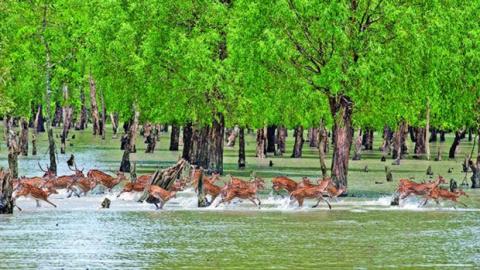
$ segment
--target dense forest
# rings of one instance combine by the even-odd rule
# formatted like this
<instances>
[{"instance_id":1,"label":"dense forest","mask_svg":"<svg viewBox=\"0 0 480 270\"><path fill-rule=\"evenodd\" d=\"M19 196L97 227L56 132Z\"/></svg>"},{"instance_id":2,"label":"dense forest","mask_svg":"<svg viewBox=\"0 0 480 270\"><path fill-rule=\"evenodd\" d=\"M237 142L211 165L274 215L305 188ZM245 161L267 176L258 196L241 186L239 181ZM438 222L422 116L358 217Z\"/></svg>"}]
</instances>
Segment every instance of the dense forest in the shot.
<instances>
[{"instance_id":1,"label":"dense forest","mask_svg":"<svg viewBox=\"0 0 480 270\"><path fill-rule=\"evenodd\" d=\"M29 155L28 143L31 139L31 154L36 155L36 133L47 131L50 145L50 169L56 170L56 146L52 127L62 127L60 151L64 154L70 130L91 129L94 135L104 138L106 125L119 135L124 153L120 166L122 171L132 171L129 156L135 149L135 137L141 132L149 146L148 151L154 151L159 128L172 126L171 151L179 150L179 134L183 134L183 158L210 171L223 172L223 150L225 137L232 144L238 136L239 150L239 167L245 166L244 135L249 129L257 133L257 157L264 158L266 153L278 155L285 153L284 139L288 130L294 130L295 142L292 158L301 157L304 130L308 132L312 146L319 148L321 169L324 174L330 173L337 185L347 186L349 159L360 159L362 148L371 149L372 134L383 134L383 157L390 155L398 166L405 151L404 143L409 135L415 142L415 148L409 151L419 158L431 159L443 149L430 149L429 142L442 139L447 131L456 135L448 156L453 159L458 142L468 134L478 137L480 116L480 1L439 1L347 0L337 1L282 0L263 1L257 0L126 1L122 0L41 0L23 1L7 0L0 3L0 115L4 121L10 168L16 172L17 155ZM470 158L469 166L473 172L472 187L480 187L480 152ZM327 169L324 152L329 148L333 150L332 166Z\"/></svg>"}]
</instances>

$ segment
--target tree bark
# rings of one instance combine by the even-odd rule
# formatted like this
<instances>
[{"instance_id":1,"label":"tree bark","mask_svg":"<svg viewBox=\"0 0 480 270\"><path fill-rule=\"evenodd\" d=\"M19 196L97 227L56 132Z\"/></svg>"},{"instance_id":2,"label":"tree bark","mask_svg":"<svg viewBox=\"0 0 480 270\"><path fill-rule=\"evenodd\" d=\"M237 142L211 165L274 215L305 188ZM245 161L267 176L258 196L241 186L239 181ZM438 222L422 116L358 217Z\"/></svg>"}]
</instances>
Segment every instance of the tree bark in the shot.
<instances>
[{"instance_id":1,"label":"tree bark","mask_svg":"<svg viewBox=\"0 0 480 270\"><path fill-rule=\"evenodd\" d=\"M154 153L157 141L155 135L154 126L150 123L148 123L143 126L143 134L145 141L143 142L147 145L145 153Z\"/></svg>"},{"instance_id":2,"label":"tree bark","mask_svg":"<svg viewBox=\"0 0 480 270\"><path fill-rule=\"evenodd\" d=\"M118 129L119 118L118 117L118 113L114 112L115 113L110 113L110 118L112 123L112 127L113 133L112 138L116 138L117 137Z\"/></svg>"},{"instance_id":3,"label":"tree bark","mask_svg":"<svg viewBox=\"0 0 480 270\"><path fill-rule=\"evenodd\" d=\"M240 169L245 168L246 164L245 149L245 143L244 132L244 128L240 128L238 132L239 142L239 149L238 168Z\"/></svg>"},{"instance_id":4,"label":"tree bark","mask_svg":"<svg viewBox=\"0 0 480 270\"><path fill-rule=\"evenodd\" d=\"M472 160L472 158L470 155L469 162L469 167L471 168L472 172L471 180L472 182L471 188L480 188L480 128L478 128L477 131L478 136L477 137L477 156L475 164Z\"/></svg>"},{"instance_id":5,"label":"tree bark","mask_svg":"<svg viewBox=\"0 0 480 270\"><path fill-rule=\"evenodd\" d=\"M286 138L287 132L286 128L282 125L280 125L277 129L277 154L278 156L282 156L285 152L286 144Z\"/></svg>"},{"instance_id":6,"label":"tree bark","mask_svg":"<svg viewBox=\"0 0 480 270\"><path fill-rule=\"evenodd\" d=\"M14 202L12 195L13 193L13 184L12 177L10 172L6 172L2 169L0 169L0 214L13 214Z\"/></svg>"},{"instance_id":7,"label":"tree bark","mask_svg":"<svg viewBox=\"0 0 480 270\"><path fill-rule=\"evenodd\" d=\"M410 138L413 143L416 142L415 131L415 129L411 126L409 126L408 129L409 135L410 133Z\"/></svg>"},{"instance_id":8,"label":"tree bark","mask_svg":"<svg viewBox=\"0 0 480 270\"><path fill-rule=\"evenodd\" d=\"M212 126L210 132L208 143L209 147L208 152L208 165L209 163L208 170L210 172L216 172L223 175L223 158L224 136L224 117L222 113L218 113L216 118L214 118Z\"/></svg>"},{"instance_id":9,"label":"tree bark","mask_svg":"<svg viewBox=\"0 0 480 270\"><path fill-rule=\"evenodd\" d=\"M55 143L53 134L53 130L51 126L50 120L51 116L50 100L51 96L51 73L52 69L50 52L50 48L48 43L45 38L45 34L47 23L47 10L48 6L45 4L43 18L41 39L43 44L45 48L45 59L46 73L45 71L46 88L45 103L47 107L47 113L46 122L48 138L49 146L50 169L56 176L57 172L57 168L55 152Z\"/></svg>"},{"instance_id":10,"label":"tree bark","mask_svg":"<svg viewBox=\"0 0 480 270\"><path fill-rule=\"evenodd\" d=\"M67 105L68 101L68 89L66 84L64 84L63 89L63 97L64 101L63 112L63 130L61 136L61 153L65 155L66 144L66 140L68 137L69 130L71 125L71 120L73 112L73 109L69 106Z\"/></svg>"},{"instance_id":11,"label":"tree bark","mask_svg":"<svg viewBox=\"0 0 480 270\"><path fill-rule=\"evenodd\" d=\"M231 130L229 136L228 134L227 143L227 147L234 147L235 145L236 139L238 135L239 130L237 126L236 126L232 129Z\"/></svg>"},{"instance_id":12,"label":"tree bark","mask_svg":"<svg viewBox=\"0 0 480 270\"><path fill-rule=\"evenodd\" d=\"M80 114L80 118L78 122L76 123L75 128L77 130L84 130L86 127L88 118L87 113L86 101L84 88L82 83L80 86L80 97L81 105Z\"/></svg>"},{"instance_id":13,"label":"tree bark","mask_svg":"<svg viewBox=\"0 0 480 270\"><path fill-rule=\"evenodd\" d=\"M29 125L28 121L24 118L21 119L20 127L21 125L20 140L20 153L24 156L28 156L28 143L29 139L28 137L29 129Z\"/></svg>"},{"instance_id":14,"label":"tree bark","mask_svg":"<svg viewBox=\"0 0 480 270\"><path fill-rule=\"evenodd\" d=\"M334 120L333 147L332 167L331 168L332 179L336 184L338 186L342 186L347 187L347 183L349 156L353 137L352 118L353 104L349 98L345 96L329 97L331 113Z\"/></svg>"},{"instance_id":15,"label":"tree bark","mask_svg":"<svg viewBox=\"0 0 480 270\"><path fill-rule=\"evenodd\" d=\"M432 129L430 134L429 141L430 142L437 142L438 138L438 136L437 136L439 132L435 129Z\"/></svg>"},{"instance_id":16,"label":"tree bark","mask_svg":"<svg viewBox=\"0 0 480 270\"><path fill-rule=\"evenodd\" d=\"M366 128L363 134L362 141L362 145L363 145L365 150L373 150L373 142L374 130L369 128Z\"/></svg>"},{"instance_id":17,"label":"tree bark","mask_svg":"<svg viewBox=\"0 0 480 270\"><path fill-rule=\"evenodd\" d=\"M424 128L418 127L420 128L415 128L416 134L416 139L414 151L415 155L414 157L416 158L420 158L424 156L426 153L426 142L425 142L427 137L426 133L426 129Z\"/></svg>"},{"instance_id":18,"label":"tree bark","mask_svg":"<svg viewBox=\"0 0 480 270\"><path fill-rule=\"evenodd\" d=\"M440 131L440 142L445 142L445 131L441 130L443 131Z\"/></svg>"},{"instance_id":19,"label":"tree bark","mask_svg":"<svg viewBox=\"0 0 480 270\"><path fill-rule=\"evenodd\" d=\"M353 160L361 160L362 142L362 129L359 129L358 131L358 135L355 141L354 155L352 159Z\"/></svg>"},{"instance_id":20,"label":"tree bark","mask_svg":"<svg viewBox=\"0 0 480 270\"><path fill-rule=\"evenodd\" d=\"M394 135L393 149L392 154L392 158L395 159L394 165L400 165L400 161L403 157L404 151L402 151L403 146L405 143L405 138L407 127L407 123L406 125L405 121L401 121Z\"/></svg>"},{"instance_id":21,"label":"tree bark","mask_svg":"<svg viewBox=\"0 0 480 270\"><path fill-rule=\"evenodd\" d=\"M137 131L138 127L139 112L135 109L134 114L134 115L128 130L127 135L127 141L120 166L120 171L123 172L128 172L130 173L132 169L132 166L130 158L130 154L135 152L136 150L135 144Z\"/></svg>"},{"instance_id":22,"label":"tree bark","mask_svg":"<svg viewBox=\"0 0 480 270\"><path fill-rule=\"evenodd\" d=\"M39 117L41 109L41 106L38 106L37 111L37 112L33 121L32 138L32 154L33 156L37 155L37 141L38 125Z\"/></svg>"},{"instance_id":23,"label":"tree bark","mask_svg":"<svg viewBox=\"0 0 480 270\"><path fill-rule=\"evenodd\" d=\"M20 149L18 141L17 134L13 128L13 118L9 117L7 117L7 136L8 144L7 142L8 150L8 159L9 169L11 174L14 179L18 178L18 156L20 153Z\"/></svg>"},{"instance_id":24,"label":"tree bark","mask_svg":"<svg viewBox=\"0 0 480 270\"><path fill-rule=\"evenodd\" d=\"M52 127L59 127L61 122L62 122L62 116L63 118L62 111L62 107L61 107L59 102L55 102L55 110L54 117L52 123Z\"/></svg>"},{"instance_id":25,"label":"tree bark","mask_svg":"<svg viewBox=\"0 0 480 270\"><path fill-rule=\"evenodd\" d=\"M313 127L314 128L309 128L309 146L311 147L318 148L319 144L319 128Z\"/></svg>"},{"instance_id":26,"label":"tree bark","mask_svg":"<svg viewBox=\"0 0 480 270\"><path fill-rule=\"evenodd\" d=\"M265 144L266 138L264 128L260 128L257 130L256 145L256 156L260 159L265 159L266 155L266 150Z\"/></svg>"},{"instance_id":27,"label":"tree bark","mask_svg":"<svg viewBox=\"0 0 480 270\"><path fill-rule=\"evenodd\" d=\"M103 91L101 91L101 97L100 95L102 110L101 115L101 119L99 127L101 129L99 129L102 140L105 140L106 138L105 129L106 131L106 108L105 104Z\"/></svg>"},{"instance_id":28,"label":"tree bark","mask_svg":"<svg viewBox=\"0 0 480 270\"><path fill-rule=\"evenodd\" d=\"M429 139L430 121L430 111L429 100L427 101L426 116L426 121L425 136L425 140L424 138L425 144L426 156L427 160L430 160L430 150Z\"/></svg>"},{"instance_id":29,"label":"tree bark","mask_svg":"<svg viewBox=\"0 0 480 270\"><path fill-rule=\"evenodd\" d=\"M302 154L302 150L304 141L303 136L303 126L300 125L295 128L294 137L295 135L295 141L293 149L293 152L291 156L293 158L301 158Z\"/></svg>"},{"instance_id":30,"label":"tree bark","mask_svg":"<svg viewBox=\"0 0 480 270\"><path fill-rule=\"evenodd\" d=\"M323 178L327 177L327 168L325 160L326 149L328 142L328 134L325 126L323 118L320 123L319 134L319 148L318 146L319 152L320 166Z\"/></svg>"},{"instance_id":31,"label":"tree bark","mask_svg":"<svg viewBox=\"0 0 480 270\"><path fill-rule=\"evenodd\" d=\"M182 158L189 162L191 162L191 155L192 135L192 125L191 123L187 123L183 128L183 145Z\"/></svg>"},{"instance_id":32,"label":"tree bark","mask_svg":"<svg viewBox=\"0 0 480 270\"><path fill-rule=\"evenodd\" d=\"M275 153L275 132L277 127L274 125L272 125L267 127L267 132L266 136L267 140L267 153Z\"/></svg>"},{"instance_id":33,"label":"tree bark","mask_svg":"<svg viewBox=\"0 0 480 270\"><path fill-rule=\"evenodd\" d=\"M201 127L196 126L192 128L191 149L190 156L191 160L191 164L200 167L204 168L208 168L209 163L208 162L208 151L209 149L208 144L210 130L209 126Z\"/></svg>"},{"instance_id":34,"label":"tree bark","mask_svg":"<svg viewBox=\"0 0 480 270\"><path fill-rule=\"evenodd\" d=\"M96 98L96 83L91 73L89 76L90 94L91 112L92 116L93 128L93 135L99 135L100 133L100 124L98 108Z\"/></svg>"},{"instance_id":35,"label":"tree bark","mask_svg":"<svg viewBox=\"0 0 480 270\"><path fill-rule=\"evenodd\" d=\"M456 131L455 133L455 137L451 146L449 150L449 158L454 160L456 151L458 145L459 145L462 138L463 137L465 136L465 130L461 131Z\"/></svg>"},{"instance_id":36,"label":"tree bark","mask_svg":"<svg viewBox=\"0 0 480 270\"><path fill-rule=\"evenodd\" d=\"M169 150L172 151L178 151L179 147L180 129L178 125L174 124L172 124L172 127L170 141L170 145Z\"/></svg>"}]
</instances>

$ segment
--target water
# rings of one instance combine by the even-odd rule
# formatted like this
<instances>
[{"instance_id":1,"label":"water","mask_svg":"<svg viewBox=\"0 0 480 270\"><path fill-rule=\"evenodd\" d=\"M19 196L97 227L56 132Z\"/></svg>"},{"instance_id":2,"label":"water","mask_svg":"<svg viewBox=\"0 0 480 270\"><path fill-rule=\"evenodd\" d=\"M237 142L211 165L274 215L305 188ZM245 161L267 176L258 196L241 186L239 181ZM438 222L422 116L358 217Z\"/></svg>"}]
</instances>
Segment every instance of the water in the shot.
<instances>
[{"instance_id":1,"label":"water","mask_svg":"<svg viewBox=\"0 0 480 270\"><path fill-rule=\"evenodd\" d=\"M25 210L12 216L0 216L0 269L34 268L53 269L57 268L74 269L162 269L185 268L205 269L234 268L254 269L273 268L384 268L392 267L431 268L480 268L480 213L475 209L455 209L449 204L418 208L418 201L410 201L401 207L389 207L389 198L369 199L343 199L332 203L333 210L329 211L324 204L318 209L308 208L315 203L310 200L302 209L288 204L288 199L262 197L263 208L259 210L247 201L235 202L231 205L198 210L195 205L195 198L190 190L179 194L177 198L167 203L165 210L156 210L153 205L134 202L133 195L127 194L118 199L112 194L65 199L65 194L53 195L52 200L59 208L54 208L44 203L39 209L31 199L19 199L17 204ZM100 203L106 195L113 201L110 209L99 209Z\"/></svg>"}]
</instances>

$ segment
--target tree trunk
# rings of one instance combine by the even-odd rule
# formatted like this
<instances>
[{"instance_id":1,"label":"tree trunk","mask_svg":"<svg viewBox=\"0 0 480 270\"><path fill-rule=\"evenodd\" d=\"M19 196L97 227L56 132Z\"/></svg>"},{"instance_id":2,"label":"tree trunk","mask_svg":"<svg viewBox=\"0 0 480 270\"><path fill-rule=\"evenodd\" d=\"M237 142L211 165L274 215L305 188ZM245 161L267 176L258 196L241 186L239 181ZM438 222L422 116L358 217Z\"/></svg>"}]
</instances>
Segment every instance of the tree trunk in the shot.
<instances>
[{"instance_id":1,"label":"tree trunk","mask_svg":"<svg viewBox=\"0 0 480 270\"><path fill-rule=\"evenodd\" d=\"M282 156L283 153L285 153L286 143L286 138L287 132L286 128L282 125L280 125L277 129L277 154L278 156Z\"/></svg>"},{"instance_id":2,"label":"tree trunk","mask_svg":"<svg viewBox=\"0 0 480 270\"><path fill-rule=\"evenodd\" d=\"M244 132L244 128L240 128L238 132L239 140L239 149L238 168L240 169L245 168L246 164L245 149L245 143Z\"/></svg>"},{"instance_id":3,"label":"tree trunk","mask_svg":"<svg viewBox=\"0 0 480 270\"><path fill-rule=\"evenodd\" d=\"M119 123L118 117L118 113L114 112L115 113L110 113L110 118L111 120L113 133L112 138L116 138L117 137L118 129L118 121Z\"/></svg>"},{"instance_id":4,"label":"tree trunk","mask_svg":"<svg viewBox=\"0 0 480 270\"><path fill-rule=\"evenodd\" d=\"M318 148L319 144L319 128L314 127L309 129L309 146L311 147Z\"/></svg>"},{"instance_id":5,"label":"tree trunk","mask_svg":"<svg viewBox=\"0 0 480 270\"><path fill-rule=\"evenodd\" d=\"M179 147L179 144L180 130L179 126L175 124L172 124L172 127L170 141L170 145L169 150L172 151L178 151Z\"/></svg>"},{"instance_id":6,"label":"tree trunk","mask_svg":"<svg viewBox=\"0 0 480 270\"><path fill-rule=\"evenodd\" d=\"M210 129L208 126L204 127L198 127L196 126L192 128L191 149L190 156L191 160L191 164L203 168L207 168L209 164L208 161L208 151L209 149L208 144Z\"/></svg>"},{"instance_id":7,"label":"tree trunk","mask_svg":"<svg viewBox=\"0 0 480 270\"><path fill-rule=\"evenodd\" d=\"M227 143L227 147L233 147L235 146L235 142L238 135L239 130L237 126L236 126L232 129L231 130L229 136L228 134Z\"/></svg>"},{"instance_id":8,"label":"tree trunk","mask_svg":"<svg viewBox=\"0 0 480 270\"><path fill-rule=\"evenodd\" d=\"M335 119L334 123L333 144L333 152L331 172L332 179L336 184L338 186L342 186L347 187L348 166L350 150L353 138L352 119L353 104L347 96L340 96L338 97L330 97L329 100L333 119Z\"/></svg>"},{"instance_id":9,"label":"tree trunk","mask_svg":"<svg viewBox=\"0 0 480 270\"><path fill-rule=\"evenodd\" d=\"M400 165L400 161L403 157L404 151L402 151L402 147L404 146L406 140L405 139L406 132L407 128L405 121L401 121L399 125L397 130L394 135L393 149L392 154L392 158L395 159L394 165Z\"/></svg>"},{"instance_id":10,"label":"tree trunk","mask_svg":"<svg viewBox=\"0 0 480 270\"><path fill-rule=\"evenodd\" d=\"M352 159L353 160L361 160L362 142L362 129L359 129L358 131L358 135L355 141L354 155Z\"/></svg>"},{"instance_id":11,"label":"tree trunk","mask_svg":"<svg viewBox=\"0 0 480 270\"><path fill-rule=\"evenodd\" d=\"M277 127L274 125L272 125L267 127L267 148L267 153L275 153L275 132Z\"/></svg>"},{"instance_id":12,"label":"tree trunk","mask_svg":"<svg viewBox=\"0 0 480 270\"><path fill-rule=\"evenodd\" d=\"M47 107L47 113L46 122L48 138L49 146L50 169L56 176L57 170L55 151L55 143L53 134L53 130L51 126L50 120L51 116L50 100L51 96L51 73L52 69L50 52L50 48L48 43L45 38L45 34L47 21L47 10L48 6L45 4L43 18L41 39L43 44L45 48L45 55L46 59L45 63L46 69L45 75L46 83L46 88L45 103Z\"/></svg>"},{"instance_id":13,"label":"tree trunk","mask_svg":"<svg viewBox=\"0 0 480 270\"><path fill-rule=\"evenodd\" d=\"M13 184L12 177L10 172L6 172L2 169L0 169L0 214L13 214L14 202L12 195L13 193Z\"/></svg>"},{"instance_id":14,"label":"tree trunk","mask_svg":"<svg viewBox=\"0 0 480 270\"><path fill-rule=\"evenodd\" d=\"M9 169L11 174L14 179L18 178L18 156L20 153L20 149L18 141L17 134L13 129L12 124L13 126L13 118L9 117L5 117L8 119L6 120L7 126L7 137L8 155L8 159Z\"/></svg>"},{"instance_id":15,"label":"tree trunk","mask_svg":"<svg viewBox=\"0 0 480 270\"><path fill-rule=\"evenodd\" d=\"M437 142L438 136L437 136L439 132L435 129L432 129L430 134L429 141L430 142Z\"/></svg>"},{"instance_id":16,"label":"tree trunk","mask_svg":"<svg viewBox=\"0 0 480 270\"><path fill-rule=\"evenodd\" d=\"M83 130L86 128L87 122L87 111L85 93L83 83L80 86L80 99L81 103L80 118L78 122L76 123L75 128L77 130Z\"/></svg>"},{"instance_id":17,"label":"tree trunk","mask_svg":"<svg viewBox=\"0 0 480 270\"><path fill-rule=\"evenodd\" d=\"M224 117L222 113L217 113L218 118L214 118L212 128L211 126L208 144L209 145L208 154L208 160L209 164L208 169L209 172L216 172L223 175L223 162L224 130Z\"/></svg>"},{"instance_id":18,"label":"tree trunk","mask_svg":"<svg viewBox=\"0 0 480 270\"><path fill-rule=\"evenodd\" d=\"M37 110L37 114L36 112L33 122L32 137L32 154L33 156L37 155L37 139L38 125L39 117L41 109L41 106L38 106Z\"/></svg>"},{"instance_id":19,"label":"tree trunk","mask_svg":"<svg viewBox=\"0 0 480 270\"><path fill-rule=\"evenodd\" d=\"M455 137L451 146L449 150L449 158L454 160L456 151L458 145L459 145L462 138L465 134L465 131L456 131L455 133Z\"/></svg>"},{"instance_id":20,"label":"tree trunk","mask_svg":"<svg viewBox=\"0 0 480 270\"><path fill-rule=\"evenodd\" d=\"M188 161L189 162L191 162L191 155L192 135L192 127L191 123L187 123L183 128L183 145L182 158Z\"/></svg>"},{"instance_id":21,"label":"tree trunk","mask_svg":"<svg viewBox=\"0 0 480 270\"><path fill-rule=\"evenodd\" d=\"M106 127L106 108L105 104L103 91L101 91L101 97L100 95L101 101L102 110L101 115L101 119L99 127L100 129L100 133L102 140L105 140L106 138L105 129L106 131L105 125Z\"/></svg>"},{"instance_id":22,"label":"tree trunk","mask_svg":"<svg viewBox=\"0 0 480 270\"><path fill-rule=\"evenodd\" d=\"M416 158L420 158L426 154L426 142L425 142L427 137L425 128L422 128L418 127L420 128L415 128L416 134L416 139L414 151L415 155L414 157Z\"/></svg>"},{"instance_id":23,"label":"tree trunk","mask_svg":"<svg viewBox=\"0 0 480 270\"><path fill-rule=\"evenodd\" d=\"M325 126L323 118L320 123L319 134L319 150L320 166L323 178L327 177L327 168L325 160L326 149L328 142L328 134Z\"/></svg>"},{"instance_id":24,"label":"tree trunk","mask_svg":"<svg viewBox=\"0 0 480 270\"><path fill-rule=\"evenodd\" d=\"M425 140L424 138L425 144L426 156L427 160L430 160L430 151L429 138L428 134L430 129L430 110L429 101L427 101L426 116L426 121L425 136Z\"/></svg>"},{"instance_id":25,"label":"tree trunk","mask_svg":"<svg viewBox=\"0 0 480 270\"><path fill-rule=\"evenodd\" d=\"M123 172L127 172L131 173L132 167L130 159L130 153L134 153L136 150L135 144L137 131L138 127L139 112L135 109L134 114L134 115L126 135L127 142L125 146L125 148L120 166L120 171Z\"/></svg>"},{"instance_id":26,"label":"tree trunk","mask_svg":"<svg viewBox=\"0 0 480 270\"><path fill-rule=\"evenodd\" d=\"M72 113L73 115L73 110L71 107L67 106L68 100L68 89L66 84L64 84L63 91L64 104L63 109L63 130L61 136L61 154L65 154L66 144L66 140L68 137L68 135L71 123Z\"/></svg>"},{"instance_id":27,"label":"tree trunk","mask_svg":"<svg viewBox=\"0 0 480 270\"><path fill-rule=\"evenodd\" d=\"M469 167L471 168L472 172L471 180L472 182L471 188L480 188L480 127L477 131L478 136L477 139L477 156L475 164L472 160L472 157L470 157L469 162Z\"/></svg>"},{"instance_id":28,"label":"tree trunk","mask_svg":"<svg viewBox=\"0 0 480 270\"><path fill-rule=\"evenodd\" d=\"M413 143L416 142L415 131L415 129L411 126L409 126L408 129L409 135L410 133L410 138Z\"/></svg>"},{"instance_id":29,"label":"tree trunk","mask_svg":"<svg viewBox=\"0 0 480 270\"><path fill-rule=\"evenodd\" d=\"M93 128L93 135L99 135L100 133L100 124L98 108L96 98L96 83L91 73L89 76L90 94L91 112L92 116Z\"/></svg>"},{"instance_id":30,"label":"tree trunk","mask_svg":"<svg viewBox=\"0 0 480 270\"><path fill-rule=\"evenodd\" d=\"M198 199L197 207L201 208L206 207L208 206L207 202L203 186L204 186L203 183L204 174L203 169L200 169L200 175L198 179L197 186L197 201Z\"/></svg>"},{"instance_id":31,"label":"tree trunk","mask_svg":"<svg viewBox=\"0 0 480 270\"><path fill-rule=\"evenodd\" d=\"M29 129L29 125L28 121L24 118L21 119L21 123L20 144L20 153L24 156L28 156L28 142L29 140L28 135Z\"/></svg>"},{"instance_id":32,"label":"tree trunk","mask_svg":"<svg viewBox=\"0 0 480 270\"><path fill-rule=\"evenodd\" d=\"M473 135L473 128L468 128L468 141L471 142L473 138L472 133Z\"/></svg>"},{"instance_id":33,"label":"tree trunk","mask_svg":"<svg viewBox=\"0 0 480 270\"><path fill-rule=\"evenodd\" d=\"M61 122L62 122L62 107L61 107L59 102L55 102L55 112L54 117L52 123L52 127L59 127Z\"/></svg>"},{"instance_id":34,"label":"tree trunk","mask_svg":"<svg viewBox=\"0 0 480 270\"><path fill-rule=\"evenodd\" d=\"M303 126L299 125L300 126L297 126L294 133L295 139L294 147L293 148L293 152L291 156L293 158L301 158L302 154L302 150L304 141L303 136Z\"/></svg>"},{"instance_id":35,"label":"tree trunk","mask_svg":"<svg viewBox=\"0 0 480 270\"><path fill-rule=\"evenodd\" d=\"M157 140L156 139L155 134L154 127L152 124L148 123L143 126L143 135L145 140L144 143L147 144L147 145L145 153L154 153L154 152L156 145Z\"/></svg>"},{"instance_id":36,"label":"tree trunk","mask_svg":"<svg viewBox=\"0 0 480 270\"><path fill-rule=\"evenodd\" d=\"M264 128L260 128L257 130L256 145L256 156L260 159L265 159L266 155L265 150L266 149L265 145L265 141L266 141Z\"/></svg>"},{"instance_id":37,"label":"tree trunk","mask_svg":"<svg viewBox=\"0 0 480 270\"><path fill-rule=\"evenodd\" d=\"M362 144L365 150L373 150L373 142L374 130L372 129L366 128L363 134L362 140Z\"/></svg>"},{"instance_id":38,"label":"tree trunk","mask_svg":"<svg viewBox=\"0 0 480 270\"><path fill-rule=\"evenodd\" d=\"M445 131L441 130L443 131L440 131L440 142L443 142L441 143L445 142Z\"/></svg>"}]
</instances>

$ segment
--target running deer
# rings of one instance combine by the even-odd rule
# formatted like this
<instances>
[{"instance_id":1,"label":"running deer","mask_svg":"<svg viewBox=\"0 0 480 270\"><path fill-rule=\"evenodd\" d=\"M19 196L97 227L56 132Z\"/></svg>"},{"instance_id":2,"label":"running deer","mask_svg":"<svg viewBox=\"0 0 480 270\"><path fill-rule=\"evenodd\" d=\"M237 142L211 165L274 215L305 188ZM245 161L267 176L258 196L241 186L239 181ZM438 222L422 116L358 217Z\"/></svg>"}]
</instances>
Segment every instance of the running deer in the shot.
<instances>
[{"instance_id":1,"label":"running deer","mask_svg":"<svg viewBox=\"0 0 480 270\"><path fill-rule=\"evenodd\" d=\"M146 186L149 182L152 176L152 174L148 175L144 175L137 177L137 179L134 183L130 182L126 183L124 187L121 192L116 196L118 197L122 196L120 195L127 192L142 192L144 191Z\"/></svg>"},{"instance_id":2,"label":"running deer","mask_svg":"<svg viewBox=\"0 0 480 270\"><path fill-rule=\"evenodd\" d=\"M435 187L424 197L426 197L424 201L421 205L421 206L425 206L427 204L428 200L433 199L438 205L440 199L453 201L454 202L463 205L464 207L468 207L467 205L462 202L458 201L458 198L463 195L464 196L468 197L468 195L462 190L458 190L454 192L452 192L448 190L437 187Z\"/></svg>"},{"instance_id":3,"label":"running deer","mask_svg":"<svg viewBox=\"0 0 480 270\"><path fill-rule=\"evenodd\" d=\"M95 180L89 178L83 177L76 179L68 189L69 190L71 191L69 195L66 197L71 197L72 193L75 193L79 198L82 192L83 193L85 197L86 196L88 192L92 190L96 187L97 183ZM73 188L77 188L80 192L81 193L76 193Z\"/></svg>"},{"instance_id":4,"label":"running deer","mask_svg":"<svg viewBox=\"0 0 480 270\"><path fill-rule=\"evenodd\" d=\"M101 184L107 188L110 191L118 184L122 181L127 179L123 172L119 171L117 173L117 177L113 177L99 170L93 169L87 173L87 176L96 182Z\"/></svg>"},{"instance_id":5,"label":"running deer","mask_svg":"<svg viewBox=\"0 0 480 270\"><path fill-rule=\"evenodd\" d=\"M327 193L327 189L330 185L334 185L331 178L326 178L319 181L318 185L311 186L300 188L292 192L290 198L291 200L295 199L298 203L301 208L303 205L304 199L307 198L317 199L317 203L312 207L314 208L318 207L318 206L321 201L325 201L331 210L331 206L329 202L323 198L324 193ZM342 189L339 190L343 193Z\"/></svg>"},{"instance_id":6,"label":"running deer","mask_svg":"<svg viewBox=\"0 0 480 270\"><path fill-rule=\"evenodd\" d=\"M163 207L167 201L171 199L176 197L176 191L168 191L158 186L154 185L150 185L148 189L149 195L159 200L160 202L160 207L155 201L154 204L157 209L163 209Z\"/></svg>"},{"instance_id":7,"label":"running deer","mask_svg":"<svg viewBox=\"0 0 480 270\"><path fill-rule=\"evenodd\" d=\"M298 188L308 186L312 186L311 181L307 177L303 177L301 182L299 183L298 183L291 179L287 177L283 176L279 176L272 179L272 188L276 193L280 195L280 191L282 190L286 190L289 194Z\"/></svg>"},{"instance_id":8,"label":"running deer","mask_svg":"<svg viewBox=\"0 0 480 270\"><path fill-rule=\"evenodd\" d=\"M445 179L441 176L439 176L435 181L431 181L426 183L417 183L413 181L406 179L400 179L399 187L398 187L397 191L400 195L399 197L400 199L404 199L411 195L414 195L423 196L430 192L432 190L436 188L441 184L442 184L446 183Z\"/></svg>"},{"instance_id":9,"label":"running deer","mask_svg":"<svg viewBox=\"0 0 480 270\"><path fill-rule=\"evenodd\" d=\"M257 195L257 191L264 188L264 183L263 179L257 177L252 181L248 182L232 177L232 181L226 185L221 189L222 199L216 206L217 207L223 203L230 203L234 198L247 199L251 201L255 206L260 207L261 203Z\"/></svg>"},{"instance_id":10,"label":"running deer","mask_svg":"<svg viewBox=\"0 0 480 270\"><path fill-rule=\"evenodd\" d=\"M22 196L27 197L29 197L35 199L37 203L37 207L39 207L40 206L39 201L44 201L50 204L55 207L58 207L50 201L48 200L48 196L51 194L47 191L45 191L40 188L26 183L22 183L18 192L16 193L15 198L16 199Z\"/></svg>"}]
</instances>

